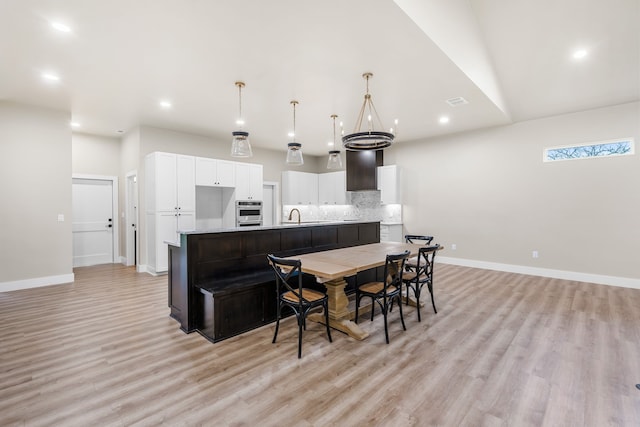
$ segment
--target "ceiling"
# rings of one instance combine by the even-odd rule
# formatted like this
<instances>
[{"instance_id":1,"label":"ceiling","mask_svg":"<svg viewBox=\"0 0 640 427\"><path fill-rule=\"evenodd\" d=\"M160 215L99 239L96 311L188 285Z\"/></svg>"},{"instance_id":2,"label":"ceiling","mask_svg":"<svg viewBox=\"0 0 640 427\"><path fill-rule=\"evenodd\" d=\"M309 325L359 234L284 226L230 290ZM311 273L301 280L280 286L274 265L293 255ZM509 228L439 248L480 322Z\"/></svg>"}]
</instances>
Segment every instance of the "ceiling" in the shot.
<instances>
[{"instance_id":1,"label":"ceiling","mask_svg":"<svg viewBox=\"0 0 640 427\"><path fill-rule=\"evenodd\" d=\"M307 155L326 155L333 134L330 114L337 114L348 132L352 131L365 93L364 71L374 73L369 86L377 110L387 129L398 118L397 143L640 100L640 8L638 0L395 0L268 0L0 0L0 99L69 111L82 132L115 137L142 124L206 135L230 143L238 113L238 91L233 82L241 80L247 84L242 93L243 115L254 146L285 151L293 125L291 99L299 101L296 111L296 138ZM452 108L445 100L462 96L469 103ZM72 29L67 34L51 28L51 22L62 22ZM41 75L45 72L58 74L59 82L44 82ZM571 55L578 49L586 49L586 56L578 60ZM170 100L172 107L165 110L158 105L161 100ZM450 118L446 125L439 122L441 115Z\"/></svg>"}]
</instances>

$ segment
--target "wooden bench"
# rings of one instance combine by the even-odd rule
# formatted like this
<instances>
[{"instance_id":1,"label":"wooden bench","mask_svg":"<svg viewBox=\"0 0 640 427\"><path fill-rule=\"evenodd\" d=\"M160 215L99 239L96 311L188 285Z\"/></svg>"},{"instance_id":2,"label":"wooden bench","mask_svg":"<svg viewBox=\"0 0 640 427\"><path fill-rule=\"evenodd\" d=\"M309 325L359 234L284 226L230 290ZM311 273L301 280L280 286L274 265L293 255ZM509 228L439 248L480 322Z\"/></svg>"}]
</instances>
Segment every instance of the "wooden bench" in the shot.
<instances>
[{"instance_id":1,"label":"wooden bench","mask_svg":"<svg viewBox=\"0 0 640 427\"><path fill-rule=\"evenodd\" d=\"M254 271L246 274L199 285L201 316L198 322L198 331L211 341L216 342L239 334L274 321L276 316L276 290L274 273L271 269Z\"/></svg>"}]
</instances>

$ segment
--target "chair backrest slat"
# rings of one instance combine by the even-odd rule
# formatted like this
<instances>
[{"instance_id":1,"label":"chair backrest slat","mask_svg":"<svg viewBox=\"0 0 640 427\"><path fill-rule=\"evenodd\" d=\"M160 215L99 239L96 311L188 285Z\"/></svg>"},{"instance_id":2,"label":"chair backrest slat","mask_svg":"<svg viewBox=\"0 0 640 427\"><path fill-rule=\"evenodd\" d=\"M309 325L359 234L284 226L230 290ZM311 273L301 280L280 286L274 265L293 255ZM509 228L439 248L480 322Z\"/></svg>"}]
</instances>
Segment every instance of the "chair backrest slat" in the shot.
<instances>
[{"instance_id":1,"label":"chair backrest slat","mask_svg":"<svg viewBox=\"0 0 640 427\"><path fill-rule=\"evenodd\" d=\"M302 281L301 260L280 258L268 253L267 257L270 264L276 275L276 287L278 296L288 291L289 291L296 295L299 301L300 305L311 303L303 297L302 287Z\"/></svg>"},{"instance_id":2,"label":"chair backrest slat","mask_svg":"<svg viewBox=\"0 0 640 427\"><path fill-rule=\"evenodd\" d=\"M434 264L434 260L439 247L438 243L437 245L428 246L420 248L418 258L416 269L418 276L423 274L429 277L432 277Z\"/></svg>"},{"instance_id":3,"label":"chair backrest slat","mask_svg":"<svg viewBox=\"0 0 640 427\"><path fill-rule=\"evenodd\" d=\"M406 261L410 254L409 250L398 254L387 254L384 269L384 293L387 294L387 290L390 286L394 286L397 290L401 288L402 280L402 276L405 266Z\"/></svg>"},{"instance_id":4,"label":"chair backrest slat","mask_svg":"<svg viewBox=\"0 0 640 427\"><path fill-rule=\"evenodd\" d=\"M407 234L406 236L405 234L405 239L406 243L415 244L424 243L424 245L430 245L432 240L435 238L433 236L423 235L417 235Z\"/></svg>"}]
</instances>

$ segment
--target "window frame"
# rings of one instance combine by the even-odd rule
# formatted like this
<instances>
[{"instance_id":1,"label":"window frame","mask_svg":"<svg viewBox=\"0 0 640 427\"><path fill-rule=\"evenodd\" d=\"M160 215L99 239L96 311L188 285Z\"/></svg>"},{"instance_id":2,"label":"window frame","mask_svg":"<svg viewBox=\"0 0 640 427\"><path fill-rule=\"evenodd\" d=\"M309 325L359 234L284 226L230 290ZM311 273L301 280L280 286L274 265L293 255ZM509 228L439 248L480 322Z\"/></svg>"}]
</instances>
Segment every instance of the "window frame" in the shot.
<instances>
[{"instance_id":1,"label":"window frame","mask_svg":"<svg viewBox=\"0 0 640 427\"><path fill-rule=\"evenodd\" d=\"M550 147L545 147L543 150L543 163L551 163L561 161L582 160L589 159L618 157L622 156L635 155L635 142L633 137L626 137L624 138L619 138L601 141L590 142L556 146ZM548 159L548 152L552 150L565 149L569 148L594 146L601 145L614 144L617 143L630 143L630 150L626 153L620 153L598 156L575 157L559 159Z\"/></svg>"}]
</instances>

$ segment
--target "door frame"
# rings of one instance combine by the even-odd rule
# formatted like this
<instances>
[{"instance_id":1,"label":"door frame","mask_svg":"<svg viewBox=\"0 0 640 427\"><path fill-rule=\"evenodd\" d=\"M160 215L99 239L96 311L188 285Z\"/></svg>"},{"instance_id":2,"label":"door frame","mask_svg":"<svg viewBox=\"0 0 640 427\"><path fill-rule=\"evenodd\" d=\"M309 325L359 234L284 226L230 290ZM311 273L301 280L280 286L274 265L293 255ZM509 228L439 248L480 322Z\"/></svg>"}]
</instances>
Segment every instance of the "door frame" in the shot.
<instances>
[{"instance_id":1,"label":"door frame","mask_svg":"<svg viewBox=\"0 0 640 427\"><path fill-rule=\"evenodd\" d=\"M137 177L137 170L129 171L125 176L125 207L124 216L125 232L125 255L123 258L123 264L127 266L138 266L140 258L140 251L139 240L140 236L139 229L139 191ZM135 194L130 194L129 184L132 179L136 186ZM136 234L130 225L133 220L136 225ZM134 197L134 206L129 205Z\"/></svg>"},{"instance_id":2,"label":"door frame","mask_svg":"<svg viewBox=\"0 0 640 427\"><path fill-rule=\"evenodd\" d=\"M112 187L112 201L113 235L113 247L112 262L115 263L120 262L119 249L119 232L118 197L118 176L111 176L87 174L72 173L72 186L73 184L73 179L80 179L104 181L111 181Z\"/></svg>"},{"instance_id":3,"label":"door frame","mask_svg":"<svg viewBox=\"0 0 640 427\"><path fill-rule=\"evenodd\" d=\"M280 186L279 182L275 181L263 181L263 187L268 186L273 188L273 201L272 199L273 207L273 213L274 225L279 225L282 221L281 214L280 195L279 186Z\"/></svg>"}]
</instances>

